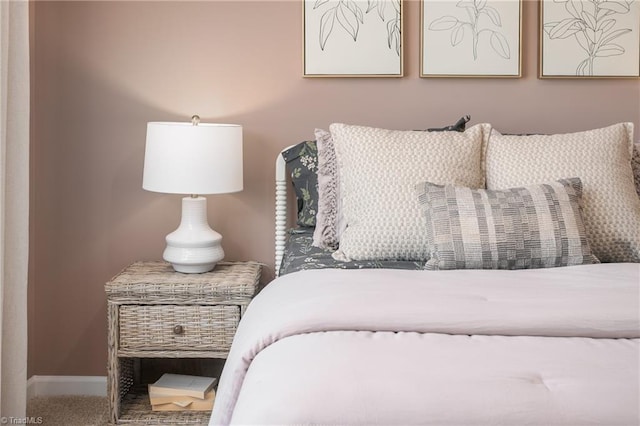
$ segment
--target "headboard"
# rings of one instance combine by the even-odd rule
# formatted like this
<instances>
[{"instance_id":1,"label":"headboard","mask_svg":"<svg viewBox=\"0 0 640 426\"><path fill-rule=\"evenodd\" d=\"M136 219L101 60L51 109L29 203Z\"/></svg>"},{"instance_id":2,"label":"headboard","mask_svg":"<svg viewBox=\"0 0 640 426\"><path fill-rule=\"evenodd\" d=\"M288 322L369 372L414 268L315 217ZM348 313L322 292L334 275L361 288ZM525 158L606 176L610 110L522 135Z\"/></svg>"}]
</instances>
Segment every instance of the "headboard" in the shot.
<instances>
[{"instance_id":1,"label":"headboard","mask_svg":"<svg viewBox=\"0 0 640 426\"><path fill-rule=\"evenodd\" d=\"M287 222L288 217L287 196L287 187L289 180L286 170L286 164L282 153L293 146L293 144L281 150L277 155L275 166L275 265L274 269L276 278L279 274L279 269L283 257L286 238Z\"/></svg>"}]
</instances>

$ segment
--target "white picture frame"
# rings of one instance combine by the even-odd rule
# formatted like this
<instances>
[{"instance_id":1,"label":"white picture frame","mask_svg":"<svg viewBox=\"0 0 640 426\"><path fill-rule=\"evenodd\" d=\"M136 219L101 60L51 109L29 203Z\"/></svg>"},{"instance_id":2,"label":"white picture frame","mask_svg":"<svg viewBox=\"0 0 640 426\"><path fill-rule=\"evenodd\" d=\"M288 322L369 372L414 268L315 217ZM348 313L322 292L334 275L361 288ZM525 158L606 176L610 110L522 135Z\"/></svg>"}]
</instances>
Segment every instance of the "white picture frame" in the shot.
<instances>
[{"instance_id":1,"label":"white picture frame","mask_svg":"<svg viewBox=\"0 0 640 426\"><path fill-rule=\"evenodd\" d=\"M522 0L421 0L420 39L420 77L471 77L518 78L522 76Z\"/></svg>"},{"instance_id":2,"label":"white picture frame","mask_svg":"<svg viewBox=\"0 0 640 426\"><path fill-rule=\"evenodd\" d=\"M640 0L609 0L605 2L594 0L540 0L540 27L539 78L640 78Z\"/></svg>"},{"instance_id":3,"label":"white picture frame","mask_svg":"<svg viewBox=\"0 0 640 426\"><path fill-rule=\"evenodd\" d=\"M303 0L303 31L304 35L303 50L303 77L403 77L403 31L402 0Z\"/></svg>"}]
</instances>

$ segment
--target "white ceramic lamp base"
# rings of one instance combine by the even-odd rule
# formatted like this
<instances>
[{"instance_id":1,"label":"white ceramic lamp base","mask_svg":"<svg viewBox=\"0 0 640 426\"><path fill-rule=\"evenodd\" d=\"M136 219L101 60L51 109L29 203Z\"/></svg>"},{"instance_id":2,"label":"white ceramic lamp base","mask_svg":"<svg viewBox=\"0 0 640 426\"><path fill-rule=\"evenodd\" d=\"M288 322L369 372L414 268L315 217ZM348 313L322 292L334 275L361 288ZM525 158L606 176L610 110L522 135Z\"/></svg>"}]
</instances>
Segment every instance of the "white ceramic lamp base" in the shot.
<instances>
[{"instance_id":1,"label":"white ceramic lamp base","mask_svg":"<svg viewBox=\"0 0 640 426\"><path fill-rule=\"evenodd\" d=\"M166 236L167 246L163 254L163 258L172 265L176 271L184 273L204 273L212 270L218 262L224 258L224 252L221 245L222 236L210 227L207 220L207 200L203 197L184 197L182 201L182 217L179 227L173 232Z\"/></svg>"}]
</instances>

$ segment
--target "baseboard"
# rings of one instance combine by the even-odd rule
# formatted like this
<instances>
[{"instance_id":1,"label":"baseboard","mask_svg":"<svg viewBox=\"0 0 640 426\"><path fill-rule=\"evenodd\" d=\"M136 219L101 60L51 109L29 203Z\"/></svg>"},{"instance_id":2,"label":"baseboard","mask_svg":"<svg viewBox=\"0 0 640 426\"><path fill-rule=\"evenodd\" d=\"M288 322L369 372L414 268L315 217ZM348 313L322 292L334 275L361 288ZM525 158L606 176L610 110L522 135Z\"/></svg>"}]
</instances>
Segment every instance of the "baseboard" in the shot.
<instances>
[{"instance_id":1,"label":"baseboard","mask_svg":"<svg viewBox=\"0 0 640 426\"><path fill-rule=\"evenodd\" d=\"M107 385L106 376L41 376L35 375L28 379L27 384L27 393L28 397L45 396L70 395L99 396L107 396Z\"/></svg>"}]
</instances>

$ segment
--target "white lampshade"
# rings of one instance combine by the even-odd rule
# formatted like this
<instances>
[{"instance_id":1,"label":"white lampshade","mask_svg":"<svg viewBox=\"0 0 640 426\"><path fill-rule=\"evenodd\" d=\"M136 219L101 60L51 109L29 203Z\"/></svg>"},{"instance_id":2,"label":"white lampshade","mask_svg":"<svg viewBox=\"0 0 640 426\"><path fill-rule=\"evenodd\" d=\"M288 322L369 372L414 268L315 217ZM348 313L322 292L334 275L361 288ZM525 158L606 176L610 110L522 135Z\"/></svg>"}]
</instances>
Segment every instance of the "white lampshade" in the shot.
<instances>
[{"instance_id":1,"label":"white lampshade","mask_svg":"<svg viewBox=\"0 0 640 426\"><path fill-rule=\"evenodd\" d=\"M166 236L167 245L162 257L172 264L176 271L186 273L202 273L212 270L218 262L224 258L220 234L210 228L207 220L206 199L197 194L215 194L237 192L243 190L243 177L242 126L230 124L209 124L199 123L196 115L193 123L160 122L151 122L147 124L147 134L143 178L143 188L150 191L168 193L191 194L182 200L182 219L177 229Z\"/></svg>"},{"instance_id":2,"label":"white lampshade","mask_svg":"<svg viewBox=\"0 0 640 426\"><path fill-rule=\"evenodd\" d=\"M199 124L171 122L149 122L147 126L147 134L144 167L143 188L150 191L166 193L191 194L213 194L237 192L243 190L243 172L242 129L241 125L225 124Z\"/></svg>"}]
</instances>

